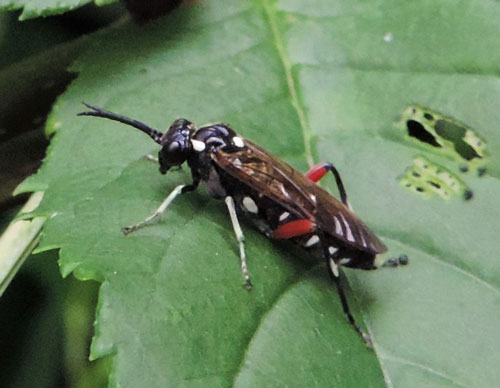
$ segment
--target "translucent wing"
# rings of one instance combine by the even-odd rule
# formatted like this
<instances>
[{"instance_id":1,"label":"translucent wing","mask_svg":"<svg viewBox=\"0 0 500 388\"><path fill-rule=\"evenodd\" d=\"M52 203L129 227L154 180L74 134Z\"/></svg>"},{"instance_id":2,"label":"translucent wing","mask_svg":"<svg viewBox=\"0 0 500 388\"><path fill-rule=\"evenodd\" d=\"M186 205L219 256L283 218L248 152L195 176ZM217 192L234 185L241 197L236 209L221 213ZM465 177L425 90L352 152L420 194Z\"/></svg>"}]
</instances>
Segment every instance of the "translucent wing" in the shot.
<instances>
[{"instance_id":1,"label":"translucent wing","mask_svg":"<svg viewBox=\"0 0 500 388\"><path fill-rule=\"evenodd\" d=\"M289 212L297 217L311 220L315 223L316 227L342 241L346 244L375 254L384 252L388 249L365 224L347 207L341 202L310 180L303 174L250 141L245 139L245 146L237 150L233 148L227 151L222 148L212 154L212 158L217 165L229 174L261 193L282 206Z\"/></svg>"}]
</instances>

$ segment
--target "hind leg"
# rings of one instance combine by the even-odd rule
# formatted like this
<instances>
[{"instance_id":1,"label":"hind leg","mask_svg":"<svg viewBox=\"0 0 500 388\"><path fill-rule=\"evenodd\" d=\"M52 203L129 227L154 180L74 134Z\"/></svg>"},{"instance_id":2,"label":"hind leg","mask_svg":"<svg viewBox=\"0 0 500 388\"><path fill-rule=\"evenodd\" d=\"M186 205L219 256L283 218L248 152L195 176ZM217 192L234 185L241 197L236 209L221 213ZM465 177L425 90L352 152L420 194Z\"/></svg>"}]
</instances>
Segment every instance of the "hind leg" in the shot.
<instances>
[{"instance_id":1,"label":"hind leg","mask_svg":"<svg viewBox=\"0 0 500 388\"><path fill-rule=\"evenodd\" d=\"M306 174L307 177L314 182L317 182L324 177L325 174L329 171L331 171L335 178L337 186L342 202L349 208L351 208L349 202L347 198L347 194L344 187L341 177L338 171L331 162L323 162L311 168Z\"/></svg>"},{"instance_id":2,"label":"hind leg","mask_svg":"<svg viewBox=\"0 0 500 388\"><path fill-rule=\"evenodd\" d=\"M330 248L326 240L323 235L320 239L324 255L329 271L330 276L336 286L343 310L347 317L349 322L354 329L361 337L366 344L368 346L372 347L372 343L370 337L357 324L354 317L351 312L340 280L341 271L340 262L346 252L341 248L333 252L328 248Z\"/></svg>"}]
</instances>

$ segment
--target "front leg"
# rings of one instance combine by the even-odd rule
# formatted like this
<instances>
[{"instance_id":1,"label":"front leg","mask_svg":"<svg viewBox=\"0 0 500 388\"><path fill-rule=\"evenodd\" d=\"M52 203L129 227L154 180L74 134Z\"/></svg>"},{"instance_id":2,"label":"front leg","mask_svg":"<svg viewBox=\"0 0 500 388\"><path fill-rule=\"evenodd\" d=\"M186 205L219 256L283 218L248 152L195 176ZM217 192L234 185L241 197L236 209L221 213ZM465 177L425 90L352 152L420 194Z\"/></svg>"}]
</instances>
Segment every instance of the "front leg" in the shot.
<instances>
[{"instance_id":1,"label":"front leg","mask_svg":"<svg viewBox=\"0 0 500 388\"><path fill-rule=\"evenodd\" d=\"M152 154L147 154L143 157L146 159L156 164L159 164L159 160L158 157L157 157Z\"/></svg>"},{"instance_id":2,"label":"front leg","mask_svg":"<svg viewBox=\"0 0 500 388\"><path fill-rule=\"evenodd\" d=\"M143 227L149 224L164 213L168 207L178 195L193 191L198 187L200 180L200 176L196 172L192 170L192 176L193 182L189 185L179 185L170 193L156 210L147 218L141 222L130 226L126 226L121 229L122 233L126 235Z\"/></svg>"},{"instance_id":3,"label":"front leg","mask_svg":"<svg viewBox=\"0 0 500 388\"><path fill-rule=\"evenodd\" d=\"M144 220L136 224L130 226L126 226L121 229L122 233L126 235L143 227L149 224L154 220L163 214L167 208L180 193L181 195L183 189L188 186L182 185L178 185L165 199L161 204L154 212L153 214Z\"/></svg>"},{"instance_id":4,"label":"front leg","mask_svg":"<svg viewBox=\"0 0 500 388\"><path fill-rule=\"evenodd\" d=\"M192 183L189 185L184 186L182 190L182 194L193 191L197 188L199 184L201 179L200 174L195 170L193 169L191 170L192 174Z\"/></svg>"}]
</instances>

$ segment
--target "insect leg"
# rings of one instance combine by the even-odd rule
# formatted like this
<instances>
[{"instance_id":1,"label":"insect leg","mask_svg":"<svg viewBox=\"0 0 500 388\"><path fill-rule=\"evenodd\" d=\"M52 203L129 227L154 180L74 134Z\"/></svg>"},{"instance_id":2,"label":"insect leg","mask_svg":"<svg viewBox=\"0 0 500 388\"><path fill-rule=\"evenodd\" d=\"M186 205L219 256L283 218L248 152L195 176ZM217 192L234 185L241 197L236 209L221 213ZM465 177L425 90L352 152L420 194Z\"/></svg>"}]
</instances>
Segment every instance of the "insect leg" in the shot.
<instances>
[{"instance_id":1,"label":"insect leg","mask_svg":"<svg viewBox=\"0 0 500 388\"><path fill-rule=\"evenodd\" d=\"M314 182L317 182L324 177L324 176L328 171L332 172L335 178L338 189L343 203L350 208L345 189L342 180L338 171L333 165L332 163L327 162L325 163L321 163L315 166L309 170L306 174L307 177Z\"/></svg>"},{"instance_id":2,"label":"insect leg","mask_svg":"<svg viewBox=\"0 0 500 388\"><path fill-rule=\"evenodd\" d=\"M144 157L144 158L157 164L159 164L159 160L158 157L155 156L151 154L146 154Z\"/></svg>"},{"instance_id":3,"label":"insect leg","mask_svg":"<svg viewBox=\"0 0 500 388\"><path fill-rule=\"evenodd\" d=\"M177 196L183 192L183 188L188 186L182 185L178 185L165 199L152 215L147 218L143 221L133 225L124 227L120 230L125 234L128 234L151 223L155 219L165 212L165 211L170 204Z\"/></svg>"},{"instance_id":4,"label":"insect leg","mask_svg":"<svg viewBox=\"0 0 500 388\"><path fill-rule=\"evenodd\" d=\"M184 186L182 189L182 194L193 191L197 188L200 182L201 178L197 172L193 169L191 170L192 174L192 183L189 185Z\"/></svg>"},{"instance_id":5,"label":"insect leg","mask_svg":"<svg viewBox=\"0 0 500 388\"><path fill-rule=\"evenodd\" d=\"M328 249L328 244L323 235L320 239L325 257L327 262L328 267L330 276L335 283L337 288L338 293L342 306L343 310L347 317L350 323L359 335L360 335L367 346L371 347L373 346L369 335L364 332L357 324L351 312L346 299L340 280L341 269L340 268L339 262L342 257L342 249L337 250L332 256Z\"/></svg>"},{"instance_id":6,"label":"insect leg","mask_svg":"<svg viewBox=\"0 0 500 388\"><path fill-rule=\"evenodd\" d=\"M240 259L241 271L245 282L245 286L249 289L253 288L250 278L246 261L246 256L244 246L244 236L239 223L236 212L234 201L231 196L226 196L225 200L230 216L233 227L237 240L239 244L240 255Z\"/></svg>"}]
</instances>

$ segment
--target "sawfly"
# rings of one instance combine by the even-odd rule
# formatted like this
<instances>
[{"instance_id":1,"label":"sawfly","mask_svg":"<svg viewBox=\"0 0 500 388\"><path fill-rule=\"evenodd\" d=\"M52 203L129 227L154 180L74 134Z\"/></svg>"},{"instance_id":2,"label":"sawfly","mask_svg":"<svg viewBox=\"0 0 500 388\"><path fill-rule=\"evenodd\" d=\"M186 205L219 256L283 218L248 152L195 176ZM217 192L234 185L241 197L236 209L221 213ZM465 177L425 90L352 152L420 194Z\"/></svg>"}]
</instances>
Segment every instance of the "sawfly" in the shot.
<instances>
[{"instance_id":1,"label":"sawfly","mask_svg":"<svg viewBox=\"0 0 500 388\"><path fill-rule=\"evenodd\" d=\"M164 134L139 121L84 103L90 109L78 115L99 117L117 121L135 127L148 135L162 147L158 155L160 173L165 174L173 167L180 166L186 162L191 171L192 183L185 185L179 185L170 193L153 214L141 222L121 229L124 234L130 233L150 223L162 214L177 196L195 190L201 181L205 184L211 196L225 201L239 247L241 270L247 288L252 287L246 259L243 234L237 216L243 216L251 220L261 232L273 239L290 239L307 249L319 248L326 262L331 277L336 285L343 309L350 323L367 344L372 345L369 336L361 330L350 311L340 280L340 266L369 270L375 268L375 257L387 250L386 246L351 210L340 174L331 163L320 163L304 175L254 143L240 136L227 124L212 124L196 129L193 123L185 119L176 119ZM340 196L339 201L316 183L329 172L333 173ZM408 258L402 256L400 261L403 265Z\"/></svg>"}]
</instances>

